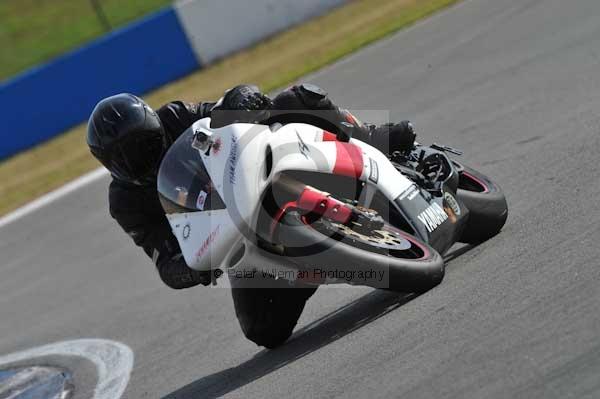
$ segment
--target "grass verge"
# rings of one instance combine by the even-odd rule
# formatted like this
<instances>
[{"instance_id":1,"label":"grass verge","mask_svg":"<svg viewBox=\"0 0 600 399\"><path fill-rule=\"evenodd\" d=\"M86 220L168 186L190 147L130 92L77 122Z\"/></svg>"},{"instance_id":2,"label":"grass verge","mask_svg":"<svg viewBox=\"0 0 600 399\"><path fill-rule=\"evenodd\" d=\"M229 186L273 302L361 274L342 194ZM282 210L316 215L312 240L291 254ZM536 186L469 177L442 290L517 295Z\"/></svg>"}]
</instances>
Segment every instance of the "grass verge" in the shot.
<instances>
[{"instance_id":1,"label":"grass verge","mask_svg":"<svg viewBox=\"0 0 600 399\"><path fill-rule=\"evenodd\" d=\"M0 81L28 68L48 60L91 40L105 32L105 27L94 10L93 3L89 0L1 0L0 6ZM117 27L148 13L170 4L172 0L97 0L106 19L111 28Z\"/></svg>"},{"instance_id":2,"label":"grass verge","mask_svg":"<svg viewBox=\"0 0 600 399\"><path fill-rule=\"evenodd\" d=\"M219 98L226 89L242 82L256 83L265 91L271 91L320 68L372 42L388 35L458 0L356 0L325 15L293 28L257 45L150 93L145 98L151 105L157 106L174 99L193 101ZM0 216L100 165L89 154L84 138L85 126L80 125L57 137L32 149L17 155L0 164Z\"/></svg>"}]
</instances>

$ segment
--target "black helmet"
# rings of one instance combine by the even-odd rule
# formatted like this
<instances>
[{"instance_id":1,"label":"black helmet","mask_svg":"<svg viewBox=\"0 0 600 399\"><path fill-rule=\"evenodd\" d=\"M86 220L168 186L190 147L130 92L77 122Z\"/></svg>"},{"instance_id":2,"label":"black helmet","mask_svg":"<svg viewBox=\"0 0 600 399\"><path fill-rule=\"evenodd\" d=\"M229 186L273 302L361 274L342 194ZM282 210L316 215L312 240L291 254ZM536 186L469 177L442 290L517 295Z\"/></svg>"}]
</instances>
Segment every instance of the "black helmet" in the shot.
<instances>
[{"instance_id":1,"label":"black helmet","mask_svg":"<svg viewBox=\"0 0 600 399\"><path fill-rule=\"evenodd\" d=\"M151 184L155 181L158 167L166 151L173 142L166 133L158 116L143 100L131 94L119 94L104 99L97 104L88 120L87 143L91 152L111 173L117 179L138 185Z\"/></svg>"}]
</instances>

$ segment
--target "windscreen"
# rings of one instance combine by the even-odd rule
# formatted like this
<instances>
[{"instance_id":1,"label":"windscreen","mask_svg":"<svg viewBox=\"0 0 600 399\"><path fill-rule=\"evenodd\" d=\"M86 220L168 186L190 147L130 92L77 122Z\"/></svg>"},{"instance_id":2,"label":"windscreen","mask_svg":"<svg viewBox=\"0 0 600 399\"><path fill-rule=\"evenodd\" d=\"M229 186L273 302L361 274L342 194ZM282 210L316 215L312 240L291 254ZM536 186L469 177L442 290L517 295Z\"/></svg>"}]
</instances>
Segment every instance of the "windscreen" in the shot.
<instances>
[{"instance_id":1,"label":"windscreen","mask_svg":"<svg viewBox=\"0 0 600 399\"><path fill-rule=\"evenodd\" d=\"M188 129L180 136L170 148L163 159L159 169L157 185L160 200L166 214L197 212L226 208L218 193L214 188L211 179L207 172L202 159L198 151L192 147L193 133L192 129Z\"/></svg>"}]
</instances>

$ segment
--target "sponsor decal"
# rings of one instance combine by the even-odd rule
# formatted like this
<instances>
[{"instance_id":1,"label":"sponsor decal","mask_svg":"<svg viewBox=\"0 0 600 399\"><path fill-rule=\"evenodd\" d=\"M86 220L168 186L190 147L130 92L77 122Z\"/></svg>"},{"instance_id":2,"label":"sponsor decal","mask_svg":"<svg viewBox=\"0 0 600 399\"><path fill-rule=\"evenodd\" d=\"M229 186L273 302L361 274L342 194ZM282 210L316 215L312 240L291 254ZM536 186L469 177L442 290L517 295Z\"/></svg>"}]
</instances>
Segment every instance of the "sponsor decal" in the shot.
<instances>
[{"instance_id":1,"label":"sponsor decal","mask_svg":"<svg viewBox=\"0 0 600 399\"><path fill-rule=\"evenodd\" d=\"M196 208L200 210L204 210L206 199L208 195L208 193L204 191L200 191L196 201Z\"/></svg>"},{"instance_id":2,"label":"sponsor decal","mask_svg":"<svg viewBox=\"0 0 600 399\"><path fill-rule=\"evenodd\" d=\"M448 219L447 213L443 210L441 206L436 203L432 203L425 211L418 215L418 219L424 224L430 234L432 232Z\"/></svg>"},{"instance_id":3,"label":"sponsor decal","mask_svg":"<svg viewBox=\"0 0 600 399\"><path fill-rule=\"evenodd\" d=\"M407 189L401 194L400 193L399 199L402 200L406 199L408 200L412 200L419 194L419 190L416 185L412 185Z\"/></svg>"},{"instance_id":4,"label":"sponsor decal","mask_svg":"<svg viewBox=\"0 0 600 399\"><path fill-rule=\"evenodd\" d=\"M211 245L215 240L220 230L220 225L217 225L217 226L208 236L204 241L201 246L196 253L196 257L200 258L204 256L210 247Z\"/></svg>"},{"instance_id":5,"label":"sponsor decal","mask_svg":"<svg viewBox=\"0 0 600 399\"><path fill-rule=\"evenodd\" d=\"M369 158L370 164L370 171L369 180L376 184L378 183L378 179L379 175L378 166L377 162L371 158Z\"/></svg>"},{"instance_id":6,"label":"sponsor decal","mask_svg":"<svg viewBox=\"0 0 600 399\"><path fill-rule=\"evenodd\" d=\"M212 150L212 154L216 156L217 155L220 153L222 146L222 141L220 137L218 137L212 144L209 150L209 151Z\"/></svg>"},{"instance_id":7,"label":"sponsor decal","mask_svg":"<svg viewBox=\"0 0 600 399\"><path fill-rule=\"evenodd\" d=\"M231 148L227 164L228 166L229 182L233 185L236 181L236 168L238 160L238 142L236 136L231 136Z\"/></svg>"},{"instance_id":8,"label":"sponsor decal","mask_svg":"<svg viewBox=\"0 0 600 399\"><path fill-rule=\"evenodd\" d=\"M452 194L448 192L444 192L444 199L449 208L452 210L455 215L460 216L461 214L461 209L458 203Z\"/></svg>"},{"instance_id":9,"label":"sponsor decal","mask_svg":"<svg viewBox=\"0 0 600 399\"><path fill-rule=\"evenodd\" d=\"M311 151L302 139L298 132L296 130L296 134L298 139L298 144L300 152L308 159L309 157L308 153Z\"/></svg>"},{"instance_id":10,"label":"sponsor decal","mask_svg":"<svg viewBox=\"0 0 600 399\"><path fill-rule=\"evenodd\" d=\"M191 230L191 226L188 222L183 228L182 233L182 237L184 241L188 239L190 236Z\"/></svg>"}]
</instances>

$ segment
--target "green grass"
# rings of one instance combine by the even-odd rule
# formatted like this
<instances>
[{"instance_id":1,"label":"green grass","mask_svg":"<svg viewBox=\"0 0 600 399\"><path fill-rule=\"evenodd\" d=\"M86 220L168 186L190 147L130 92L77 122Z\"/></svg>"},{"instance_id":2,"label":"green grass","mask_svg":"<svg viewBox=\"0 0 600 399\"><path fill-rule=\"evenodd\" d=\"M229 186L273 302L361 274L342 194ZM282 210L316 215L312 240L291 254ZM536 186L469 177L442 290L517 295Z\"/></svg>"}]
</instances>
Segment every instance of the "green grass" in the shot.
<instances>
[{"instance_id":1,"label":"green grass","mask_svg":"<svg viewBox=\"0 0 600 399\"><path fill-rule=\"evenodd\" d=\"M327 14L275 36L250 49L243 51L159 89L144 98L154 107L174 99L193 101L217 99L228 88L243 82L256 83L265 92L281 87L350 53L365 45L388 35L444 7L457 2L457 0L356 0ZM17 155L0 164L0 216L86 172L100 166L90 155L84 140L85 125L80 125L61 135L28 151Z\"/></svg>"},{"instance_id":2,"label":"green grass","mask_svg":"<svg viewBox=\"0 0 600 399\"><path fill-rule=\"evenodd\" d=\"M46 61L83 44L104 33L105 29L96 14L90 0L0 0L0 77L0 81L19 73L25 69ZM111 26L117 27L157 9L170 4L172 0L98 0Z\"/></svg>"}]
</instances>

